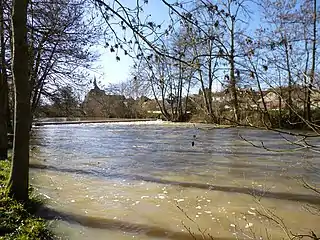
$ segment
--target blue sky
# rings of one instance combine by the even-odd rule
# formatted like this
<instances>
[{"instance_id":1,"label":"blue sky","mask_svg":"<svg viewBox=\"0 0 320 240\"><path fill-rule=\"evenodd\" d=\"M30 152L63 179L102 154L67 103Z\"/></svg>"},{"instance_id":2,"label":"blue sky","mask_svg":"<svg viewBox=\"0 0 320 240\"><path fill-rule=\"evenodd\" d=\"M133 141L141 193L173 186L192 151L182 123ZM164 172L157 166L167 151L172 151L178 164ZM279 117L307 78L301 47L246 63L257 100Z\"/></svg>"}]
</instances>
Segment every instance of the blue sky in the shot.
<instances>
[{"instance_id":1,"label":"blue sky","mask_svg":"<svg viewBox=\"0 0 320 240\"><path fill-rule=\"evenodd\" d=\"M133 64L133 60L129 57L122 54L118 54L122 61L116 61L116 57L115 53L110 53L110 49L101 48L99 51L101 55L101 60L96 64L101 67L95 75L97 80L101 81L102 84L106 86L110 83L118 83L126 80L132 77L130 74L130 69ZM162 23L164 21L169 21L168 12L168 7L163 4L160 0L149 0L149 2L144 8L144 14L151 14L151 18L154 22L158 23ZM250 24L250 29L256 28L259 24L259 11L256 6L251 4L251 10L255 15ZM122 3L127 6L136 2L133 0L121 0ZM220 88L217 84L215 88ZM171 2L176 2L174 1L168 1ZM219 0L216 1L219 2Z\"/></svg>"},{"instance_id":2,"label":"blue sky","mask_svg":"<svg viewBox=\"0 0 320 240\"><path fill-rule=\"evenodd\" d=\"M119 56L121 60L116 62L116 57L115 53L111 53L109 49L101 48L99 51L101 55L101 58L97 65L101 66L101 69L97 70L97 74L94 74L96 77L102 84L107 85L110 83L118 83L126 80L131 77L130 72L131 67L133 64L133 60L128 56L126 56L120 52ZM151 18L154 22L159 23L169 20L168 15L168 8L159 0L149 0L149 4L144 7L144 14L151 14ZM133 0L122 0L123 4L129 6L127 5L136 1Z\"/></svg>"}]
</instances>

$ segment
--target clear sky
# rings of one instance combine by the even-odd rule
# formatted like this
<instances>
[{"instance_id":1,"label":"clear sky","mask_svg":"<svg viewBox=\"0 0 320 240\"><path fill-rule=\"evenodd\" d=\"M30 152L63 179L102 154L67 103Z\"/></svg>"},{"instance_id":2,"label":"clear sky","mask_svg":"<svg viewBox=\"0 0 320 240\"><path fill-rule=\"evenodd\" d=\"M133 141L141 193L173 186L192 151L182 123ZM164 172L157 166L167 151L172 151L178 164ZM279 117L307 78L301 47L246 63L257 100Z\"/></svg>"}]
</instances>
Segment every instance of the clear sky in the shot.
<instances>
[{"instance_id":1,"label":"clear sky","mask_svg":"<svg viewBox=\"0 0 320 240\"><path fill-rule=\"evenodd\" d=\"M101 67L95 75L97 80L101 81L102 84L106 86L110 83L118 83L126 80L132 77L130 73L131 66L133 65L133 61L130 57L120 53L119 56L121 60L116 62L116 57L115 53L111 53L109 49L102 48L98 51L102 54L100 61L96 64ZM144 12L146 15L151 14L151 19L156 23L161 23L164 21L169 22L168 7L164 5L161 0L149 0L149 2L144 8ZM259 10L255 5L250 4L250 11L253 11L254 19L250 23L250 28L253 29L257 27L260 21ZM121 0L122 3L127 6L136 2L137 1L131 0ZM167 1L170 2L176 2L174 1ZM216 88L220 88L217 85Z\"/></svg>"}]
</instances>

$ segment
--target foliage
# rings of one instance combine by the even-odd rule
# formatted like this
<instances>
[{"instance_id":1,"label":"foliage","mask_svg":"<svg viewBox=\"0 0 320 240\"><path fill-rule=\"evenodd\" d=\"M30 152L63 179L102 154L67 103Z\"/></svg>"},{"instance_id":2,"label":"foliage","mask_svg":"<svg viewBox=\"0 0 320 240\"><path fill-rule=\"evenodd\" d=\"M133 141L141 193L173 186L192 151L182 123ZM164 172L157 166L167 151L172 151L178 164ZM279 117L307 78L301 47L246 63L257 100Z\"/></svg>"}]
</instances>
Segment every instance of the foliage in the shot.
<instances>
[{"instance_id":1,"label":"foliage","mask_svg":"<svg viewBox=\"0 0 320 240\"><path fill-rule=\"evenodd\" d=\"M42 111L46 110L48 116L62 117L63 116L68 117L72 117L81 116L80 102L73 89L71 86L65 86L58 88L55 92L51 94L50 99L50 104L47 104L46 107L42 107Z\"/></svg>"}]
</instances>

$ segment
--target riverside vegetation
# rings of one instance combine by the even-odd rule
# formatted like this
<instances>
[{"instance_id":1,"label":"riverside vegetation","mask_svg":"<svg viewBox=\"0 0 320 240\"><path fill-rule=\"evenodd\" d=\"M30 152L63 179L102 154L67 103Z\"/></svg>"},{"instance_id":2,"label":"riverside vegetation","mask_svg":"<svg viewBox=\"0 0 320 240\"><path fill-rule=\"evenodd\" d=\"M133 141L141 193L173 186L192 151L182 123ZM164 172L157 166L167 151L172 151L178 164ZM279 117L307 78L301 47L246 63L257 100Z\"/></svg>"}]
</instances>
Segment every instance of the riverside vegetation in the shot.
<instances>
[{"instance_id":1,"label":"riverside vegetation","mask_svg":"<svg viewBox=\"0 0 320 240\"><path fill-rule=\"evenodd\" d=\"M10 171L10 161L0 161L0 239L13 240L28 240L26 239L34 240L53 239L53 234L48 230L46 221L36 216L36 212L42 204L42 201L36 196L32 193L33 191L31 187L29 189L30 194L30 198L26 203L22 204L11 198L6 194L6 190L5 186L8 180Z\"/></svg>"}]
</instances>

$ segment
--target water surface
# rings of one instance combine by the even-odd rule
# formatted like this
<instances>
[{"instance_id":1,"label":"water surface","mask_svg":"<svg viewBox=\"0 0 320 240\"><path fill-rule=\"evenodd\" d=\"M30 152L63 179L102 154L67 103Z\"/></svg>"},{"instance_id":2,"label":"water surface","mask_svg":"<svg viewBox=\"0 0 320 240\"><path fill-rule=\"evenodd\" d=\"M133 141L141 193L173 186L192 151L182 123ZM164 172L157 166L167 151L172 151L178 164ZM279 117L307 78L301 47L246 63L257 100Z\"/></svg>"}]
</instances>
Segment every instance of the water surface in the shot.
<instances>
[{"instance_id":1,"label":"water surface","mask_svg":"<svg viewBox=\"0 0 320 240\"><path fill-rule=\"evenodd\" d=\"M316 154L306 151L278 153L256 148L241 139L239 135L259 145L262 140L266 146L273 149L289 149L294 147L287 144L278 134L265 131L233 128L207 130L205 125L181 124L167 124L156 122L139 123L119 123L43 126L34 128L32 142L33 146L31 169L32 183L47 200L49 209L44 214L50 219L61 219L52 223L53 229L65 239L186 239L210 239L209 235L221 239L267 239L266 235L272 235L272 239L279 239L284 233L269 220L261 216L259 212L270 213L275 211L278 216L284 219L287 226L295 232L307 232L311 229L320 232L320 219L304 210L306 205L320 205L320 199L302 186L297 177L305 177L319 184L320 180L314 167L319 167L319 159Z\"/></svg>"}]
</instances>

